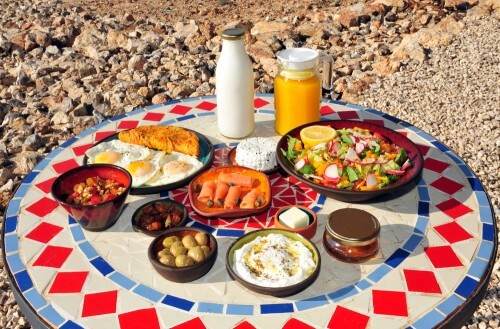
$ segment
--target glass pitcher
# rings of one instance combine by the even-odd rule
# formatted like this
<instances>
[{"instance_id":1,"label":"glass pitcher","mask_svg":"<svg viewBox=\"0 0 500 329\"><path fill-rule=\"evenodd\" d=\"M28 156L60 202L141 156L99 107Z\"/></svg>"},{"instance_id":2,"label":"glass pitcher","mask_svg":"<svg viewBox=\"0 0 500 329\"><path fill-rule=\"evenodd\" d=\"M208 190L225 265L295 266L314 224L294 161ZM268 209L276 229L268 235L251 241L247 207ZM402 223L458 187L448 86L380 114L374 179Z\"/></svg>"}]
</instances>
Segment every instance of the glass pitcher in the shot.
<instances>
[{"instance_id":1,"label":"glass pitcher","mask_svg":"<svg viewBox=\"0 0 500 329\"><path fill-rule=\"evenodd\" d=\"M327 55L320 55L320 53L314 50L305 48L289 48L277 53L279 67L279 71L274 80L275 114L275 131L282 136L292 129L304 124L320 120L320 104L322 92L322 85L326 85L326 88L330 88L331 84L330 80L331 76L332 58ZM321 81L318 64L320 62L324 63L323 70L323 84Z\"/></svg>"}]
</instances>

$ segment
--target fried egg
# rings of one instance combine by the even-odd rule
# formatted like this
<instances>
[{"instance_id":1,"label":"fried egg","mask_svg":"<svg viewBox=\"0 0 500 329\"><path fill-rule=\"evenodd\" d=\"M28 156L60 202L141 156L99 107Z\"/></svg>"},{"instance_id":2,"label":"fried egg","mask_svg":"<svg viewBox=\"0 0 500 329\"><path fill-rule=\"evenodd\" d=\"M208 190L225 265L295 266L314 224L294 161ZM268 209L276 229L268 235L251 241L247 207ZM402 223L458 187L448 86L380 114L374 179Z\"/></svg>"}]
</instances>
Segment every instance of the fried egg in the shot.
<instances>
[{"instance_id":1,"label":"fried egg","mask_svg":"<svg viewBox=\"0 0 500 329\"><path fill-rule=\"evenodd\" d=\"M199 160L192 156L191 156L176 152L171 152L173 153L165 155L164 159L164 163L161 169L147 184L153 186L164 185L176 182L181 180L189 176L198 170L204 165Z\"/></svg>"},{"instance_id":2,"label":"fried egg","mask_svg":"<svg viewBox=\"0 0 500 329\"><path fill-rule=\"evenodd\" d=\"M109 164L113 164L124 168L125 167L132 162L146 159L150 157L151 151L149 148L137 145L126 143L119 140L110 140L112 141L103 142L89 149L85 153L88 159L88 163L93 164L102 163Z\"/></svg>"},{"instance_id":3,"label":"fried egg","mask_svg":"<svg viewBox=\"0 0 500 329\"><path fill-rule=\"evenodd\" d=\"M138 187L145 184L147 182L160 170L165 160L164 156L165 152L156 151L152 151L153 155L149 159L136 161L131 162L124 167L132 176L132 187Z\"/></svg>"}]
</instances>

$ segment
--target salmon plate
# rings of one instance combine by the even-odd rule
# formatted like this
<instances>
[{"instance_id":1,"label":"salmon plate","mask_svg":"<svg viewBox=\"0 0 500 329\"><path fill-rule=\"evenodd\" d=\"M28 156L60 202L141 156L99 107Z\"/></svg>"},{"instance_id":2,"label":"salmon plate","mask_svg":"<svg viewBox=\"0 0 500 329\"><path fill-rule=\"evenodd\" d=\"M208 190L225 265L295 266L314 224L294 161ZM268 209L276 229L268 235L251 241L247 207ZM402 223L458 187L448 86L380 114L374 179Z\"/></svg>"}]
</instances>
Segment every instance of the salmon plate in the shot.
<instances>
[{"instance_id":1,"label":"salmon plate","mask_svg":"<svg viewBox=\"0 0 500 329\"><path fill-rule=\"evenodd\" d=\"M227 166L212 169L201 174L192 180L188 189L190 201L193 208L198 214L208 217L221 217L225 218L232 217L242 217L251 215L262 212L270 206L271 196L271 192L270 183L266 175L259 171L240 166Z\"/></svg>"}]
</instances>

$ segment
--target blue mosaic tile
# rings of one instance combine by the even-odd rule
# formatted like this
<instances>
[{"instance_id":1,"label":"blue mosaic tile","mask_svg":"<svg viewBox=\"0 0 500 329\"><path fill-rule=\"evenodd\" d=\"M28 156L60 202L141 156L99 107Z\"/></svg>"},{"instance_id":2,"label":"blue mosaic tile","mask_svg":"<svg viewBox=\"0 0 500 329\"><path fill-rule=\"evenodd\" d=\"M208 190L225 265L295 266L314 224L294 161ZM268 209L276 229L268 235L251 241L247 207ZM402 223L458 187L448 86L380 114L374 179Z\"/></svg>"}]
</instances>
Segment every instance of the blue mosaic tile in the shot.
<instances>
[{"instance_id":1,"label":"blue mosaic tile","mask_svg":"<svg viewBox=\"0 0 500 329\"><path fill-rule=\"evenodd\" d=\"M395 117L385 113L385 114L382 115L383 117L384 118L395 123L399 123L401 120Z\"/></svg>"},{"instance_id":2,"label":"blue mosaic tile","mask_svg":"<svg viewBox=\"0 0 500 329\"><path fill-rule=\"evenodd\" d=\"M445 146L445 145L440 142L436 141L434 141L430 142L440 150L443 152L445 152L449 151L449 148Z\"/></svg>"},{"instance_id":3,"label":"blue mosaic tile","mask_svg":"<svg viewBox=\"0 0 500 329\"><path fill-rule=\"evenodd\" d=\"M476 258L471 265L467 274L480 280L486 271L488 266L488 263L480 259Z\"/></svg>"},{"instance_id":4,"label":"blue mosaic tile","mask_svg":"<svg viewBox=\"0 0 500 329\"><path fill-rule=\"evenodd\" d=\"M22 183L26 183L27 184L32 183L35 178L39 175L39 172L31 172L23 179Z\"/></svg>"},{"instance_id":5,"label":"blue mosaic tile","mask_svg":"<svg viewBox=\"0 0 500 329\"><path fill-rule=\"evenodd\" d=\"M79 246L82 251L87 257L89 259L93 259L99 256L99 255L91 244L87 241L80 243Z\"/></svg>"},{"instance_id":6,"label":"blue mosaic tile","mask_svg":"<svg viewBox=\"0 0 500 329\"><path fill-rule=\"evenodd\" d=\"M475 193L478 203L480 207L490 207L490 203L488 198L485 192L481 191L480 191L475 192Z\"/></svg>"},{"instance_id":7,"label":"blue mosaic tile","mask_svg":"<svg viewBox=\"0 0 500 329\"><path fill-rule=\"evenodd\" d=\"M121 114L113 117L109 119L112 122L121 120L127 117L128 116L124 113L125 114Z\"/></svg>"},{"instance_id":8,"label":"blue mosaic tile","mask_svg":"<svg viewBox=\"0 0 500 329\"><path fill-rule=\"evenodd\" d=\"M479 211L480 221L484 223L494 224L493 223L493 216L491 208L489 206L487 207L479 207Z\"/></svg>"},{"instance_id":9,"label":"blue mosaic tile","mask_svg":"<svg viewBox=\"0 0 500 329\"><path fill-rule=\"evenodd\" d=\"M418 191L419 199L421 201L430 201L430 197L429 195L428 188L425 186L419 186L417 187Z\"/></svg>"},{"instance_id":10,"label":"blue mosaic tile","mask_svg":"<svg viewBox=\"0 0 500 329\"><path fill-rule=\"evenodd\" d=\"M97 131L101 128L106 126L112 121L108 120L105 120L93 126L93 128L96 132Z\"/></svg>"},{"instance_id":11,"label":"blue mosaic tile","mask_svg":"<svg viewBox=\"0 0 500 329\"><path fill-rule=\"evenodd\" d=\"M293 305L292 303L278 303L274 304L261 304L260 306L261 314L267 314L286 313L292 313L294 312Z\"/></svg>"},{"instance_id":12,"label":"blue mosaic tile","mask_svg":"<svg viewBox=\"0 0 500 329\"><path fill-rule=\"evenodd\" d=\"M15 195L13 196L16 198L20 198L24 197L29 190L31 186L31 184L26 184L24 183L20 185L16 191Z\"/></svg>"},{"instance_id":13,"label":"blue mosaic tile","mask_svg":"<svg viewBox=\"0 0 500 329\"><path fill-rule=\"evenodd\" d=\"M483 223L483 230L482 239L488 241L494 241L494 229L493 225Z\"/></svg>"},{"instance_id":14,"label":"blue mosaic tile","mask_svg":"<svg viewBox=\"0 0 500 329\"><path fill-rule=\"evenodd\" d=\"M425 139L425 140L430 142L435 141L435 138L432 136L422 131L420 131L417 133L421 138Z\"/></svg>"},{"instance_id":15,"label":"blue mosaic tile","mask_svg":"<svg viewBox=\"0 0 500 329\"><path fill-rule=\"evenodd\" d=\"M453 160L456 164L461 165L459 164L463 164L463 160L459 158L456 154L450 151L446 152L446 155Z\"/></svg>"},{"instance_id":16,"label":"blue mosaic tile","mask_svg":"<svg viewBox=\"0 0 500 329\"><path fill-rule=\"evenodd\" d=\"M416 329L424 329L433 328L438 324L443 321L445 317L441 314L435 310L432 310L414 323L412 327Z\"/></svg>"},{"instance_id":17,"label":"blue mosaic tile","mask_svg":"<svg viewBox=\"0 0 500 329\"><path fill-rule=\"evenodd\" d=\"M324 204L326 200L326 196L322 195L319 195L317 202L319 204Z\"/></svg>"},{"instance_id":18,"label":"blue mosaic tile","mask_svg":"<svg viewBox=\"0 0 500 329\"><path fill-rule=\"evenodd\" d=\"M174 124L177 122L177 119L171 119L166 121L165 121L158 124L158 125L162 126L166 126Z\"/></svg>"},{"instance_id":19,"label":"blue mosaic tile","mask_svg":"<svg viewBox=\"0 0 500 329\"><path fill-rule=\"evenodd\" d=\"M194 306L194 302L184 299L176 297L171 295L167 295L162 301L163 304L171 306L180 309L184 310L189 312L192 308Z\"/></svg>"},{"instance_id":20,"label":"blue mosaic tile","mask_svg":"<svg viewBox=\"0 0 500 329\"><path fill-rule=\"evenodd\" d=\"M301 311L314 308L323 306L329 304L329 302L325 294L320 296L313 297L311 298L305 299L295 302L296 307L298 311Z\"/></svg>"},{"instance_id":21,"label":"blue mosaic tile","mask_svg":"<svg viewBox=\"0 0 500 329\"><path fill-rule=\"evenodd\" d=\"M311 208L310 209L315 212L317 212L321 210L322 208L322 206L316 205Z\"/></svg>"},{"instance_id":22,"label":"blue mosaic tile","mask_svg":"<svg viewBox=\"0 0 500 329\"><path fill-rule=\"evenodd\" d=\"M352 285L348 286L333 292L327 295L333 302L338 302L344 299L354 295L358 293L358 290L353 286L355 285Z\"/></svg>"},{"instance_id":23,"label":"blue mosaic tile","mask_svg":"<svg viewBox=\"0 0 500 329\"><path fill-rule=\"evenodd\" d=\"M18 217L16 216L11 216L13 217L9 217L4 220L4 234L6 235L15 231L17 227Z\"/></svg>"},{"instance_id":24,"label":"blue mosaic tile","mask_svg":"<svg viewBox=\"0 0 500 329\"><path fill-rule=\"evenodd\" d=\"M463 300L456 295L452 295L443 302L436 307L437 309L446 315L450 314L457 309L457 307L461 306L463 302Z\"/></svg>"},{"instance_id":25,"label":"blue mosaic tile","mask_svg":"<svg viewBox=\"0 0 500 329\"><path fill-rule=\"evenodd\" d=\"M216 95L205 95L207 96L202 96L199 98L204 99L215 99L216 97Z\"/></svg>"},{"instance_id":26,"label":"blue mosaic tile","mask_svg":"<svg viewBox=\"0 0 500 329\"><path fill-rule=\"evenodd\" d=\"M337 105L346 106L348 103L342 101L336 100L331 100L330 103L337 104Z\"/></svg>"},{"instance_id":27,"label":"blue mosaic tile","mask_svg":"<svg viewBox=\"0 0 500 329\"><path fill-rule=\"evenodd\" d=\"M390 267L385 264L383 264L380 266L375 270L369 274L367 278L373 282L375 282L375 283L379 281L392 270Z\"/></svg>"},{"instance_id":28,"label":"blue mosaic tile","mask_svg":"<svg viewBox=\"0 0 500 329\"><path fill-rule=\"evenodd\" d=\"M424 235L426 231L428 225L429 219L424 217L420 217L420 215L417 219L417 222L414 229L414 233L422 235Z\"/></svg>"},{"instance_id":29,"label":"blue mosaic tile","mask_svg":"<svg viewBox=\"0 0 500 329\"><path fill-rule=\"evenodd\" d=\"M469 183L471 187L474 191L483 191L482 185L481 184L478 178L474 177L469 177L471 178L468 178Z\"/></svg>"},{"instance_id":30,"label":"blue mosaic tile","mask_svg":"<svg viewBox=\"0 0 500 329\"><path fill-rule=\"evenodd\" d=\"M275 111L271 110L259 110L259 113L271 114L271 115L275 114Z\"/></svg>"},{"instance_id":31,"label":"blue mosaic tile","mask_svg":"<svg viewBox=\"0 0 500 329\"><path fill-rule=\"evenodd\" d=\"M423 237L419 235L412 235L406 242L403 246L402 249L406 250L410 252L413 252L423 239Z\"/></svg>"},{"instance_id":32,"label":"blue mosaic tile","mask_svg":"<svg viewBox=\"0 0 500 329\"><path fill-rule=\"evenodd\" d=\"M464 173L465 176L470 177L474 176L474 175L470 169L467 165L459 165L460 170Z\"/></svg>"},{"instance_id":33,"label":"blue mosaic tile","mask_svg":"<svg viewBox=\"0 0 500 329\"><path fill-rule=\"evenodd\" d=\"M347 104L348 109L349 108L353 108L357 110L362 110L366 109L362 106L355 104Z\"/></svg>"},{"instance_id":34,"label":"blue mosaic tile","mask_svg":"<svg viewBox=\"0 0 500 329\"><path fill-rule=\"evenodd\" d=\"M52 160L53 159L62 152L66 150L63 148L56 148L58 149L54 149L50 154L46 156L46 159Z\"/></svg>"},{"instance_id":35,"label":"blue mosaic tile","mask_svg":"<svg viewBox=\"0 0 500 329\"><path fill-rule=\"evenodd\" d=\"M82 138L92 134L96 131L94 128L89 128L91 129L88 129L84 131L77 135L77 137L81 139Z\"/></svg>"},{"instance_id":36,"label":"blue mosaic tile","mask_svg":"<svg viewBox=\"0 0 500 329\"><path fill-rule=\"evenodd\" d=\"M112 281L116 283L122 287L128 290L132 289L136 284L136 283L127 277L122 274L118 272L113 272L109 277Z\"/></svg>"},{"instance_id":37,"label":"blue mosaic tile","mask_svg":"<svg viewBox=\"0 0 500 329\"><path fill-rule=\"evenodd\" d=\"M163 294L154 289L153 289L142 284L139 284L133 291L137 294L150 300L154 302L158 302L163 296Z\"/></svg>"},{"instance_id":38,"label":"blue mosaic tile","mask_svg":"<svg viewBox=\"0 0 500 329\"><path fill-rule=\"evenodd\" d=\"M68 215L68 224L71 225L75 224L79 225L77 222L72 216Z\"/></svg>"},{"instance_id":39,"label":"blue mosaic tile","mask_svg":"<svg viewBox=\"0 0 500 329\"><path fill-rule=\"evenodd\" d=\"M224 237L240 237L244 235L245 233L245 231L244 230L218 229L217 232L217 236Z\"/></svg>"},{"instance_id":40,"label":"blue mosaic tile","mask_svg":"<svg viewBox=\"0 0 500 329\"><path fill-rule=\"evenodd\" d=\"M420 177L420 178L417 184L419 186L425 186L427 189L427 184L423 177Z\"/></svg>"},{"instance_id":41,"label":"blue mosaic tile","mask_svg":"<svg viewBox=\"0 0 500 329\"><path fill-rule=\"evenodd\" d=\"M429 217L429 203L427 202L419 201L418 206L418 215L421 216L425 217Z\"/></svg>"},{"instance_id":42,"label":"blue mosaic tile","mask_svg":"<svg viewBox=\"0 0 500 329\"><path fill-rule=\"evenodd\" d=\"M8 256L6 256L7 261L9 265L10 271L14 274L20 271L25 269L25 266L20 257L18 253L15 253Z\"/></svg>"},{"instance_id":43,"label":"blue mosaic tile","mask_svg":"<svg viewBox=\"0 0 500 329\"><path fill-rule=\"evenodd\" d=\"M454 292L458 295L464 298L469 298L472 293L478 285L478 281L477 281L472 278L468 276L466 276L456 289Z\"/></svg>"},{"instance_id":44,"label":"blue mosaic tile","mask_svg":"<svg viewBox=\"0 0 500 329\"><path fill-rule=\"evenodd\" d=\"M143 108L139 108L141 109L137 109L128 113L127 114L128 117L131 117L141 113L145 112L147 111Z\"/></svg>"},{"instance_id":45,"label":"blue mosaic tile","mask_svg":"<svg viewBox=\"0 0 500 329\"><path fill-rule=\"evenodd\" d=\"M197 310L198 312L207 313L222 314L223 310L223 304L211 303L203 302L199 302Z\"/></svg>"},{"instance_id":46,"label":"blue mosaic tile","mask_svg":"<svg viewBox=\"0 0 500 329\"><path fill-rule=\"evenodd\" d=\"M69 320L63 324L60 328L61 329L82 329L84 328L74 322L70 320Z\"/></svg>"},{"instance_id":47,"label":"blue mosaic tile","mask_svg":"<svg viewBox=\"0 0 500 329\"><path fill-rule=\"evenodd\" d=\"M51 323L56 326L60 326L61 324L65 322L65 319L50 305L39 311L39 315L41 315L44 319L50 323Z\"/></svg>"},{"instance_id":48,"label":"blue mosaic tile","mask_svg":"<svg viewBox=\"0 0 500 329\"><path fill-rule=\"evenodd\" d=\"M192 115L188 115L178 118L177 120L180 122L188 120L195 118L195 115L190 114Z\"/></svg>"},{"instance_id":49,"label":"blue mosaic tile","mask_svg":"<svg viewBox=\"0 0 500 329\"><path fill-rule=\"evenodd\" d=\"M86 239L85 238L82 228L78 225L73 225L75 226L71 226L70 228L74 241L78 242Z\"/></svg>"},{"instance_id":50,"label":"blue mosaic tile","mask_svg":"<svg viewBox=\"0 0 500 329\"><path fill-rule=\"evenodd\" d=\"M9 201L8 207L6 211L4 216L7 217L17 216L20 208L21 200L21 199L14 198Z\"/></svg>"},{"instance_id":51,"label":"blue mosaic tile","mask_svg":"<svg viewBox=\"0 0 500 329\"><path fill-rule=\"evenodd\" d=\"M164 103L162 104L165 105L171 105L181 103L181 100L179 99L174 99L176 100L171 100Z\"/></svg>"},{"instance_id":52,"label":"blue mosaic tile","mask_svg":"<svg viewBox=\"0 0 500 329\"><path fill-rule=\"evenodd\" d=\"M68 147L78 140L78 138L74 137L66 141L59 146L61 148L66 148Z\"/></svg>"},{"instance_id":53,"label":"blue mosaic tile","mask_svg":"<svg viewBox=\"0 0 500 329\"><path fill-rule=\"evenodd\" d=\"M46 168L49 163L50 165L51 160L46 158L41 161L34 167L33 171L40 171Z\"/></svg>"},{"instance_id":54,"label":"blue mosaic tile","mask_svg":"<svg viewBox=\"0 0 500 329\"><path fill-rule=\"evenodd\" d=\"M364 279L355 284L356 287L360 290L365 290L371 287L373 285L370 282Z\"/></svg>"},{"instance_id":55,"label":"blue mosaic tile","mask_svg":"<svg viewBox=\"0 0 500 329\"><path fill-rule=\"evenodd\" d=\"M156 104L145 107L144 110L147 111L154 110L162 107L167 103L159 103L161 104Z\"/></svg>"},{"instance_id":56,"label":"blue mosaic tile","mask_svg":"<svg viewBox=\"0 0 500 329\"><path fill-rule=\"evenodd\" d=\"M234 142L227 144L231 147L235 147L240 143L238 142Z\"/></svg>"},{"instance_id":57,"label":"blue mosaic tile","mask_svg":"<svg viewBox=\"0 0 500 329\"><path fill-rule=\"evenodd\" d=\"M226 314L233 315L253 315L254 308L253 305L247 305L231 304L227 304Z\"/></svg>"},{"instance_id":58,"label":"blue mosaic tile","mask_svg":"<svg viewBox=\"0 0 500 329\"><path fill-rule=\"evenodd\" d=\"M209 233L213 233L215 230L215 228L205 225L199 222L193 222L195 223L191 226L193 227L200 228L205 230L209 232Z\"/></svg>"},{"instance_id":59,"label":"blue mosaic tile","mask_svg":"<svg viewBox=\"0 0 500 329\"><path fill-rule=\"evenodd\" d=\"M372 109L366 109L365 111L379 116L383 116L384 113L378 110Z\"/></svg>"},{"instance_id":60,"label":"blue mosaic tile","mask_svg":"<svg viewBox=\"0 0 500 329\"><path fill-rule=\"evenodd\" d=\"M201 112L203 113L198 113L197 116L200 117L211 116L215 115L215 112Z\"/></svg>"},{"instance_id":61,"label":"blue mosaic tile","mask_svg":"<svg viewBox=\"0 0 500 329\"><path fill-rule=\"evenodd\" d=\"M493 247L494 247L492 242L484 241L483 241L480 246L477 256L483 259L488 260L491 258L493 250L494 250Z\"/></svg>"},{"instance_id":62,"label":"blue mosaic tile","mask_svg":"<svg viewBox=\"0 0 500 329\"><path fill-rule=\"evenodd\" d=\"M89 262L104 276L108 275L109 273L114 272L114 270L102 257L98 257L94 259Z\"/></svg>"},{"instance_id":63,"label":"blue mosaic tile","mask_svg":"<svg viewBox=\"0 0 500 329\"><path fill-rule=\"evenodd\" d=\"M215 150L219 149L223 149L227 147L227 145L223 143L219 144L213 145Z\"/></svg>"},{"instance_id":64,"label":"blue mosaic tile","mask_svg":"<svg viewBox=\"0 0 500 329\"><path fill-rule=\"evenodd\" d=\"M385 262L385 263L393 268L395 268L399 266L410 254L410 253L402 249L397 249Z\"/></svg>"},{"instance_id":65,"label":"blue mosaic tile","mask_svg":"<svg viewBox=\"0 0 500 329\"><path fill-rule=\"evenodd\" d=\"M33 288L23 294L24 297L35 310L38 310L44 307L48 304L46 300Z\"/></svg>"},{"instance_id":66,"label":"blue mosaic tile","mask_svg":"<svg viewBox=\"0 0 500 329\"><path fill-rule=\"evenodd\" d=\"M18 236L16 235L10 235L4 237L5 250L3 250L7 253L18 251L19 247L18 240Z\"/></svg>"},{"instance_id":67,"label":"blue mosaic tile","mask_svg":"<svg viewBox=\"0 0 500 329\"><path fill-rule=\"evenodd\" d=\"M31 279L27 271L25 269L24 271L14 274L14 277L21 292L23 292L33 287L33 284Z\"/></svg>"}]
</instances>

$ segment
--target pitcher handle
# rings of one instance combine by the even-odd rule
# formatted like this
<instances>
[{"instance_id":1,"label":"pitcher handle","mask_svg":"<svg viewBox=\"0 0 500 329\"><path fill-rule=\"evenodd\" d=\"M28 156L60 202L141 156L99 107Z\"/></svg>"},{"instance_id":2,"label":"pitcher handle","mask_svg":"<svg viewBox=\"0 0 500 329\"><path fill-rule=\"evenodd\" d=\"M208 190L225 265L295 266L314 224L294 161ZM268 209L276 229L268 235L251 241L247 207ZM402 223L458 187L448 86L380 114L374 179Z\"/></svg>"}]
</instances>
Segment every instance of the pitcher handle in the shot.
<instances>
[{"instance_id":1,"label":"pitcher handle","mask_svg":"<svg viewBox=\"0 0 500 329\"><path fill-rule=\"evenodd\" d=\"M333 57L330 55L326 54L322 54L319 58L320 63L322 63L322 88L328 92L331 92L333 88Z\"/></svg>"}]
</instances>

